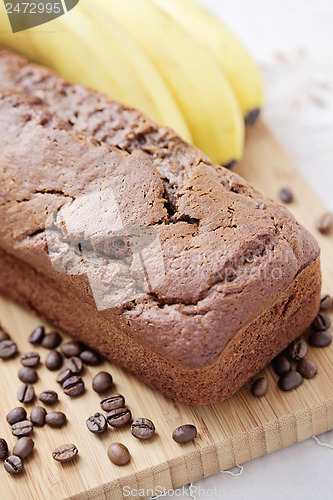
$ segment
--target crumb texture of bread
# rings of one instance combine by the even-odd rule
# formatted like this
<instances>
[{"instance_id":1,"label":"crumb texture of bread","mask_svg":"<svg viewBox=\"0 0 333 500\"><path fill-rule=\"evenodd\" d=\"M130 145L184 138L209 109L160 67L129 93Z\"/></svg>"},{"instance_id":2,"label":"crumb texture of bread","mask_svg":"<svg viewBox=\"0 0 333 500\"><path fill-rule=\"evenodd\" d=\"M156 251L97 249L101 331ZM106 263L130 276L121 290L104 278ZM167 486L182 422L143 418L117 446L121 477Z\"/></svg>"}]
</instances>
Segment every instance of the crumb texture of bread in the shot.
<instances>
[{"instance_id":1,"label":"crumb texture of bread","mask_svg":"<svg viewBox=\"0 0 333 500\"><path fill-rule=\"evenodd\" d=\"M319 249L315 240L292 216L285 207L261 195L239 176L220 166L212 164L203 153L183 141L170 129L160 128L139 112L121 105L96 92L67 82L47 69L29 63L23 58L5 50L0 50L0 173L2 181L0 189L0 248L2 253L1 290L75 336L80 332L81 339L167 395L194 404L213 402L232 394L310 324L319 307L320 291ZM114 246L99 207L106 196L114 196L121 215L122 225L133 232L154 234L159 242L164 268L163 277L151 286L141 289L133 277L138 272L134 258L121 255L122 249ZM104 278L100 301L109 295L115 281L122 284L118 293L119 304L99 310L91 286L91 275ZM80 255L72 251L69 241L84 248L85 265ZM190 389L192 381L207 392L201 395ZM116 263L111 274L107 271L110 254ZM51 263L50 243L56 250ZM66 239L58 238L60 228ZM69 213L73 224L67 223ZM157 265L152 257L150 265Z\"/></svg>"}]
</instances>

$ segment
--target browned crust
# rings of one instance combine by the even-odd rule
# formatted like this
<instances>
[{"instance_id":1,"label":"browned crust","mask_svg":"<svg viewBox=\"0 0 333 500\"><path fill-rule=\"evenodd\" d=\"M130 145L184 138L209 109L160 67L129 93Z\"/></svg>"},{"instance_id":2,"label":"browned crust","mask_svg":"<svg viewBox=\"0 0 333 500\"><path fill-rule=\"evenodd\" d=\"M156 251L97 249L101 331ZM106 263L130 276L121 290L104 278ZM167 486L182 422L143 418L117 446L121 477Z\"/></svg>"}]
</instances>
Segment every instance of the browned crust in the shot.
<instances>
[{"instance_id":1,"label":"browned crust","mask_svg":"<svg viewBox=\"0 0 333 500\"><path fill-rule=\"evenodd\" d=\"M1 250L0 255L0 291L61 328L76 336L88 345L101 351L112 361L123 366L145 382L170 397L191 404L208 404L222 400L232 395L245 383L307 328L317 313L319 307L321 283L320 261L318 257L298 274L293 282L278 299L272 307L245 328L241 329L225 348L215 364L198 370L192 370L181 368L141 345L125 331L120 330L107 320L89 304L83 302L70 290L59 289L54 283L31 267Z\"/></svg>"}]
</instances>

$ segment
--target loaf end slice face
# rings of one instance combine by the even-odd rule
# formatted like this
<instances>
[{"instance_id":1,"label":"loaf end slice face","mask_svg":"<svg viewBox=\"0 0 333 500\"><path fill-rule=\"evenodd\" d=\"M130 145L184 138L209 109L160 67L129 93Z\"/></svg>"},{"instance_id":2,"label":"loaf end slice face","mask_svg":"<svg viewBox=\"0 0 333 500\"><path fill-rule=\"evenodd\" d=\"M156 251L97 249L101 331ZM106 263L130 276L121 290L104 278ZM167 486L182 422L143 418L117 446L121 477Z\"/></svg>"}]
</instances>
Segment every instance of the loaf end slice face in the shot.
<instances>
[{"instance_id":1,"label":"loaf end slice face","mask_svg":"<svg viewBox=\"0 0 333 500\"><path fill-rule=\"evenodd\" d=\"M0 287L3 292L101 352L168 396L192 404L212 403L230 396L293 340L305 330L317 313L320 299L320 274L318 245L309 233L299 225L284 207L262 196L237 175L212 164L192 147L176 141L182 160L177 165L175 153L171 184L168 177L169 167L157 154L131 147L122 151L76 129L38 96L2 90L0 94L0 174L3 181L0 188ZM157 151L161 151L164 133L154 136Z\"/></svg>"}]
</instances>

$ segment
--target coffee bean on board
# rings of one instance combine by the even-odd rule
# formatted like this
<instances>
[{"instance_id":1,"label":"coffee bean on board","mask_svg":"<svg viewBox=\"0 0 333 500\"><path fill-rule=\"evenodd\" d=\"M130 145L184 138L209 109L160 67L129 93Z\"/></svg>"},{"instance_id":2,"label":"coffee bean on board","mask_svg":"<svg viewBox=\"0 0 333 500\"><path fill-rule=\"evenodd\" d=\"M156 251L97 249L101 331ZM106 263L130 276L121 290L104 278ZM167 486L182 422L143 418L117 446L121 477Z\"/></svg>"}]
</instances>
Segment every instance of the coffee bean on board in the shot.
<instances>
[{"instance_id":1,"label":"coffee bean on board","mask_svg":"<svg viewBox=\"0 0 333 500\"><path fill-rule=\"evenodd\" d=\"M307 352L307 342L302 338L298 339L297 339L291 343L288 347L288 353L291 359L297 361L304 358L306 356Z\"/></svg>"},{"instance_id":2,"label":"coffee bean on board","mask_svg":"<svg viewBox=\"0 0 333 500\"><path fill-rule=\"evenodd\" d=\"M34 446L34 442L31 438L27 437L23 437L19 439L18 440L15 445L13 451L13 455L20 457L21 459L25 459L33 450Z\"/></svg>"},{"instance_id":3,"label":"coffee bean on board","mask_svg":"<svg viewBox=\"0 0 333 500\"><path fill-rule=\"evenodd\" d=\"M107 412L115 409L124 407L125 405L125 397L119 394L112 394L102 399L100 403L102 410L107 411Z\"/></svg>"},{"instance_id":4,"label":"coffee bean on board","mask_svg":"<svg viewBox=\"0 0 333 500\"><path fill-rule=\"evenodd\" d=\"M62 340L61 335L57 332L51 332L47 334L46 334L42 340L41 343L42 346L48 349L53 349L57 348L60 344Z\"/></svg>"},{"instance_id":5,"label":"coffee bean on board","mask_svg":"<svg viewBox=\"0 0 333 500\"><path fill-rule=\"evenodd\" d=\"M52 457L57 461L63 463L71 461L78 455L78 451L77 447L73 444L63 444L55 449L52 453Z\"/></svg>"},{"instance_id":6,"label":"coffee bean on board","mask_svg":"<svg viewBox=\"0 0 333 500\"><path fill-rule=\"evenodd\" d=\"M51 390L44 390L39 396L39 400L43 403L47 405L54 405L58 400L58 395L55 391Z\"/></svg>"},{"instance_id":7,"label":"coffee bean on board","mask_svg":"<svg viewBox=\"0 0 333 500\"><path fill-rule=\"evenodd\" d=\"M3 359L9 359L15 357L18 352L17 346L16 343L9 339L0 341L0 358Z\"/></svg>"},{"instance_id":8,"label":"coffee bean on board","mask_svg":"<svg viewBox=\"0 0 333 500\"><path fill-rule=\"evenodd\" d=\"M260 377L262 378L258 378L253 384L251 388L251 390L252 394L256 397L260 397L264 396L267 392L268 388L268 382L266 378L264 377Z\"/></svg>"},{"instance_id":9,"label":"coffee bean on board","mask_svg":"<svg viewBox=\"0 0 333 500\"><path fill-rule=\"evenodd\" d=\"M16 475L21 473L23 470L23 466L22 461L19 457L15 456L10 456L5 460L4 465L4 467L7 472L12 475Z\"/></svg>"},{"instance_id":10,"label":"coffee bean on board","mask_svg":"<svg viewBox=\"0 0 333 500\"><path fill-rule=\"evenodd\" d=\"M22 407L17 407L13 409L8 413L6 418L8 423L11 425L12 425L18 422L26 419L27 414L26 410Z\"/></svg>"},{"instance_id":11,"label":"coffee bean on board","mask_svg":"<svg viewBox=\"0 0 333 500\"><path fill-rule=\"evenodd\" d=\"M303 381L303 377L302 376L298 371L293 371L293 370L283 374L280 378L278 382L278 384L281 390L285 391L289 391L296 388L300 385L301 385Z\"/></svg>"},{"instance_id":12,"label":"coffee bean on board","mask_svg":"<svg viewBox=\"0 0 333 500\"><path fill-rule=\"evenodd\" d=\"M65 394L71 397L76 397L80 395L84 392L85 388L83 380L78 376L73 376L68 378L67 378L64 382L62 386L64 390Z\"/></svg>"},{"instance_id":13,"label":"coffee bean on board","mask_svg":"<svg viewBox=\"0 0 333 500\"><path fill-rule=\"evenodd\" d=\"M54 411L56 412L51 412L46 414L45 419L45 423L51 427L56 428L57 428L61 427L65 425L67 421L67 417L64 413L59 411Z\"/></svg>"},{"instance_id":14,"label":"coffee bean on board","mask_svg":"<svg viewBox=\"0 0 333 500\"><path fill-rule=\"evenodd\" d=\"M30 419L34 426L36 426L41 427L45 425L45 418L47 413L45 409L40 406L36 406L32 408L30 415Z\"/></svg>"},{"instance_id":15,"label":"coffee bean on board","mask_svg":"<svg viewBox=\"0 0 333 500\"><path fill-rule=\"evenodd\" d=\"M121 443L113 443L108 447L107 454L112 463L119 466L126 465L130 460L130 455L129 451L127 447Z\"/></svg>"},{"instance_id":16,"label":"coffee bean on board","mask_svg":"<svg viewBox=\"0 0 333 500\"><path fill-rule=\"evenodd\" d=\"M107 428L107 422L105 416L97 412L92 416L87 419L86 424L89 430L93 433L100 434L104 433Z\"/></svg>"},{"instance_id":17,"label":"coffee bean on board","mask_svg":"<svg viewBox=\"0 0 333 500\"><path fill-rule=\"evenodd\" d=\"M120 408L112 410L107 414L107 420L109 425L113 427L121 427L127 424L131 421L132 418L130 410L126 408Z\"/></svg>"},{"instance_id":18,"label":"coffee bean on board","mask_svg":"<svg viewBox=\"0 0 333 500\"><path fill-rule=\"evenodd\" d=\"M29 338L29 342L34 345L40 344L42 341L45 335L45 330L43 326L38 326L31 334Z\"/></svg>"},{"instance_id":19,"label":"coffee bean on board","mask_svg":"<svg viewBox=\"0 0 333 500\"><path fill-rule=\"evenodd\" d=\"M34 400L35 396L35 392L33 386L30 384L22 384L19 388L17 392L17 396L18 400L22 403L30 403Z\"/></svg>"},{"instance_id":20,"label":"coffee bean on board","mask_svg":"<svg viewBox=\"0 0 333 500\"><path fill-rule=\"evenodd\" d=\"M175 442L182 444L194 440L197 435L197 430L195 426L191 424L187 424L179 427L175 429L172 436Z\"/></svg>"},{"instance_id":21,"label":"coffee bean on board","mask_svg":"<svg viewBox=\"0 0 333 500\"><path fill-rule=\"evenodd\" d=\"M331 344L332 340L332 336L329 332L325 331L316 331L312 333L311 333L308 339L309 344L313 347L316 347L321 348L326 347Z\"/></svg>"},{"instance_id":22,"label":"coffee bean on board","mask_svg":"<svg viewBox=\"0 0 333 500\"><path fill-rule=\"evenodd\" d=\"M17 437L26 436L32 433L34 429L32 422L29 420L24 420L16 423L12 425L12 434Z\"/></svg>"},{"instance_id":23,"label":"coffee bean on board","mask_svg":"<svg viewBox=\"0 0 333 500\"><path fill-rule=\"evenodd\" d=\"M297 363L297 371L306 379L310 379L314 377L317 373L317 368L316 364L312 361L308 359L304 358Z\"/></svg>"},{"instance_id":24,"label":"coffee bean on board","mask_svg":"<svg viewBox=\"0 0 333 500\"><path fill-rule=\"evenodd\" d=\"M131 428L131 432L133 436L140 440L147 440L151 438L155 433L155 427L152 421L148 419L144 418L138 418L132 423Z\"/></svg>"},{"instance_id":25,"label":"coffee bean on board","mask_svg":"<svg viewBox=\"0 0 333 500\"><path fill-rule=\"evenodd\" d=\"M36 352L31 352L29 353L23 354L21 357L21 362L23 366L32 368L37 367L40 361L40 357L38 353Z\"/></svg>"}]
</instances>

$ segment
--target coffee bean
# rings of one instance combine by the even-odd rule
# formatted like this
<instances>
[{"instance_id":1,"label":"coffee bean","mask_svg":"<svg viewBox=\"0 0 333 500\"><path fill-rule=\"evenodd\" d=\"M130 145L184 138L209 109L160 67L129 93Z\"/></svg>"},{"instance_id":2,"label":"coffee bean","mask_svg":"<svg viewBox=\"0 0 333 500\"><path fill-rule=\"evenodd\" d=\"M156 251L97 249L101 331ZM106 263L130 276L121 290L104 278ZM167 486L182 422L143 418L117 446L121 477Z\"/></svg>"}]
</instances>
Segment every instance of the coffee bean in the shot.
<instances>
[{"instance_id":1,"label":"coffee bean","mask_svg":"<svg viewBox=\"0 0 333 500\"><path fill-rule=\"evenodd\" d=\"M5 459L7 457L8 453L8 446L6 440L2 438L0 438L0 459Z\"/></svg>"},{"instance_id":2,"label":"coffee bean","mask_svg":"<svg viewBox=\"0 0 333 500\"><path fill-rule=\"evenodd\" d=\"M16 343L9 339L7 340L2 340L0 343L0 358L3 359L9 359L15 357L18 352Z\"/></svg>"},{"instance_id":3,"label":"coffee bean","mask_svg":"<svg viewBox=\"0 0 333 500\"><path fill-rule=\"evenodd\" d=\"M328 234L331 230L333 226L333 214L328 212L322 215L316 219L315 224L316 229L322 233L323 234Z\"/></svg>"},{"instance_id":4,"label":"coffee bean","mask_svg":"<svg viewBox=\"0 0 333 500\"><path fill-rule=\"evenodd\" d=\"M63 362L63 358L61 354L56 350L51 350L48 355L45 362L46 367L51 371L55 371L59 369L62 366Z\"/></svg>"},{"instance_id":5,"label":"coffee bean","mask_svg":"<svg viewBox=\"0 0 333 500\"><path fill-rule=\"evenodd\" d=\"M20 421L22 421L26 419L27 414L26 410L22 407L16 407L8 413L6 418L8 423L11 425L12 425Z\"/></svg>"},{"instance_id":6,"label":"coffee bean","mask_svg":"<svg viewBox=\"0 0 333 500\"><path fill-rule=\"evenodd\" d=\"M45 330L43 326L38 326L31 334L29 338L29 342L34 345L39 344L41 343L45 335Z\"/></svg>"},{"instance_id":7,"label":"coffee bean","mask_svg":"<svg viewBox=\"0 0 333 500\"><path fill-rule=\"evenodd\" d=\"M26 436L32 433L34 428L32 422L29 420L24 420L16 423L12 425L12 434L15 436Z\"/></svg>"},{"instance_id":8,"label":"coffee bean","mask_svg":"<svg viewBox=\"0 0 333 500\"><path fill-rule=\"evenodd\" d=\"M321 310L325 310L333 308L333 298L329 295L327 294L323 294L321 297L320 308Z\"/></svg>"},{"instance_id":9,"label":"coffee bean","mask_svg":"<svg viewBox=\"0 0 333 500\"><path fill-rule=\"evenodd\" d=\"M83 362L87 365L91 366L95 366L101 363L101 358L97 352L90 350L85 350L80 353L80 357Z\"/></svg>"},{"instance_id":10,"label":"coffee bean","mask_svg":"<svg viewBox=\"0 0 333 500\"><path fill-rule=\"evenodd\" d=\"M155 433L155 427L152 421L151 420L144 418L138 418L132 423L131 427L131 431L132 435L138 439L143 440L147 440L151 438Z\"/></svg>"},{"instance_id":11,"label":"coffee bean","mask_svg":"<svg viewBox=\"0 0 333 500\"><path fill-rule=\"evenodd\" d=\"M51 390L44 390L39 396L39 400L45 404L48 405L54 405L58 400L58 395L55 391Z\"/></svg>"},{"instance_id":12,"label":"coffee bean","mask_svg":"<svg viewBox=\"0 0 333 500\"><path fill-rule=\"evenodd\" d=\"M307 352L307 343L302 337L301 339L297 339L291 343L288 347L288 353L291 359L298 361L306 356Z\"/></svg>"},{"instance_id":13,"label":"coffee bean","mask_svg":"<svg viewBox=\"0 0 333 500\"><path fill-rule=\"evenodd\" d=\"M46 411L43 407L39 406L36 406L32 408L30 415L30 419L32 422L34 426L36 426L41 427L45 425L45 418L47 413Z\"/></svg>"},{"instance_id":14,"label":"coffee bean","mask_svg":"<svg viewBox=\"0 0 333 500\"><path fill-rule=\"evenodd\" d=\"M21 357L21 362L23 366L32 368L37 367L40 361L40 357L38 353L36 352L31 352L29 353L23 354Z\"/></svg>"},{"instance_id":15,"label":"coffee bean","mask_svg":"<svg viewBox=\"0 0 333 500\"><path fill-rule=\"evenodd\" d=\"M285 355L281 354L274 359L272 363L274 370L277 375L282 375L282 374L287 372L291 369L291 365L290 362Z\"/></svg>"},{"instance_id":16,"label":"coffee bean","mask_svg":"<svg viewBox=\"0 0 333 500\"><path fill-rule=\"evenodd\" d=\"M4 467L7 472L12 475L16 475L21 473L23 470L23 466L22 462L20 458L14 455L15 456L10 456L6 459L4 463Z\"/></svg>"},{"instance_id":17,"label":"coffee bean","mask_svg":"<svg viewBox=\"0 0 333 500\"><path fill-rule=\"evenodd\" d=\"M41 343L42 346L48 349L53 349L57 348L60 344L62 340L61 335L57 332L52 332L45 335Z\"/></svg>"},{"instance_id":18,"label":"coffee bean","mask_svg":"<svg viewBox=\"0 0 333 500\"><path fill-rule=\"evenodd\" d=\"M74 375L72 373L70 370L66 369L64 370L58 374L57 379L56 377L56 382L60 384L61 385L63 385L64 381Z\"/></svg>"},{"instance_id":19,"label":"coffee bean","mask_svg":"<svg viewBox=\"0 0 333 500\"><path fill-rule=\"evenodd\" d=\"M330 317L326 314L322 312L319 312L312 324L312 326L315 330L320 331L328 330L328 329L331 325L331 321Z\"/></svg>"},{"instance_id":20,"label":"coffee bean","mask_svg":"<svg viewBox=\"0 0 333 500\"><path fill-rule=\"evenodd\" d=\"M111 410L107 415L107 421L110 426L115 427L121 427L127 424L131 421L132 418L130 410L126 408L116 408L118 409Z\"/></svg>"},{"instance_id":21,"label":"coffee bean","mask_svg":"<svg viewBox=\"0 0 333 500\"><path fill-rule=\"evenodd\" d=\"M268 388L268 382L266 378L264 377L260 377L262 378L258 378L252 385L251 390L252 394L256 397L260 397L264 396L267 392Z\"/></svg>"},{"instance_id":22,"label":"coffee bean","mask_svg":"<svg viewBox=\"0 0 333 500\"><path fill-rule=\"evenodd\" d=\"M317 373L317 368L316 364L312 361L304 358L297 363L297 371L306 379L310 379L314 377Z\"/></svg>"},{"instance_id":23,"label":"coffee bean","mask_svg":"<svg viewBox=\"0 0 333 500\"><path fill-rule=\"evenodd\" d=\"M10 337L7 332L5 332L0 326L0 342L2 342L4 340L9 340L10 338Z\"/></svg>"},{"instance_id":24,"label":"coffee bean","mask_svg":"<svg viewBox=\"0 0 333 500\"><path fill-rule=\"evenodd\" d=\"M71 341L62 345L61 348L63 355L68 358L74 357L78 357L80 355L84 348L81 342L77 341Z\"/></svg>"},{"instance_id":25,"label":"coffee bean","mask_svg":"<svg viewBox=\"0 0 333 500\"><path fill-rule=\"evenodd\" d=\"M55 449L52 453L52 456L56 461L64 463L72 460L78 455L78 451L77 447L73 444L64 444Z\"/></svg>"},{"instance_id":26,"label":"coffee bean","mask_svg":"<svg viewBox=\"0 0 333 500\"><path fill-rule=\"evenodd\" d=\"M332 340L332 336L329 332L325 331L316 331L312 333L311 333L308 339L309 344L313 347L316 347L321 348L326 347L331 344Z\"/></svg>"},{"instance_id":27,"label":"coffee bean","mask_svg":"<svg viewBox=\"0 0 333 500\"><path fill-rule=\"evenodd\" d=\"M280 190L279 195L280 200L285 203L291 203L293 200L293 192L288 188L284 188Z\"/></svg>"},{"instance_id":28,"label":"coffee bean","mask_svg":"<svg viewBox=\"0 0 333 500\"><path fill-rule=\"evenodd\" d=\"M193 440L197 435L197 430L195 426L191 424L187 424L179 427L174 430L172 437L176 442L182 444L182 443L186 443Z\"/></svg>"},{"instance_id":29,"label":"coffee bean","mask_svg":"<svg viewBox=\"0 0 333 500\"><path fill-rule=\"evenodd\" d=\"M64 381L63 386L62 384L65 394L71 397L75 397L80 395L84 392L85 388L83 380L78 376L72 376Z\"/></svg>"},{"instance_id":30,"label":"coffee bean","mask_svg":"<svg viewBox=\"0 0 333 500\"><path fill-rule=\"evenodd\" d=\"M113 394L111 395L106 397L101 400L100 405L102 409L102 410L107 411L107 412L112 410L115 409L121 408L125 406L125 397L119 394Z\"/></svg>"},{"instance_id":31,"label":"coffee bean","mask_svg":"<svg viewBox=\"0 0 333 500\"><path fill-rule=\"evenodd\" d=\"M18 375L19 379L23 382L29 384L33 384L37 382L38 377L36 371L32 368L28 367L24 367L19 370Z\"/></svg>"},{"instance_id":32,"label":"coffee bean","mask_svg":"<svg viewBox=\"0 0 333 500\"><path fill-rule=\"evenodd\" d=\"M108 457L111 461L113 463L116 465L120 466L125 465L130 462L130 455L129 451L127 447L121 443L112 443L108 448L107 453Z\"/></svg>"},{"instance_id":33,"label":"coffee bean","mask_svg":"<svg viewBox=\"0 0 333 500\"><path fill-rule=\"evenodd\" d=\"M82 360L78 357L73 356L66 361L65 366L68 369L74 374L77 375L81 374L81 373L83 369L83 364Z\"/></svg>"},{"instance_id":34,"label":"coffee bean","mask_svg":"<svg viewBox=\"0 0 333 500\"><path fill-rule=\"evenodd\" d=\"M51 427L56 428L57 428L61 427L65 425L67 421L67 417L64 413L59 411L54 411L56 412L51 412L46 414L45 419L45 423Z\"/></svg>"},{"instance_id":35,"label":"coffee bean","mask_svg":"<svg viewBox=\"0 0 333 500\"><path fill-rule=\"evenodd\" d=\"M22 384L19 388L17 392L17 396L18 400L22 403L29 403L33 401L35 397L35 392L33 386L30 384Z\"/></svg>"},{"instance_id":36,"label":"coffee bean","mask_svg":"<svg viewBox=\"0 0 333 500\"><path fill-rule=\"evenodd\" d=\"M15 445L13 451L13 455L17 456L23 460L24 459L33 451L34 446L34 442L31 438L27 437L23 437L19 439L18 440Z\"/></svg>"},{"instance_id":37,"label":"coffee bean","mask_svg":"<svg viewBox=\"0 0 333 500\"><path fill-rule=\"evenodd\" d=\"M106 391L110 390L113 384L113 380L111 375L105 371L101 371L94 377L92 385L94 391L98 393L106 392Z\"/></svg>"},{"instance_id":38,"label":"coffee bean","mask_svg":"<svg viewBox=\"0 0 333 500\"><path fill-rule=\"evenodd\" d=\"M285 391L289 391L296 388L297 387L302 384L303 380L303 379L302 375L298 372L293 370L283 374L280 378L278 382L278 384L281 390Z\"/></svg>"},{"instance_id":39,"label":"coffee bean","mask_svg":"<svg viewBox=\"0 0 333 500\"><path fill-rule=\"evenodd\" d=\"M87 419L86 424L89 430L93 433L101 434L104 433L107 427L107 422L105 417L101 414L97 412L92 416Z\"/></svg>"}]
</instances>

